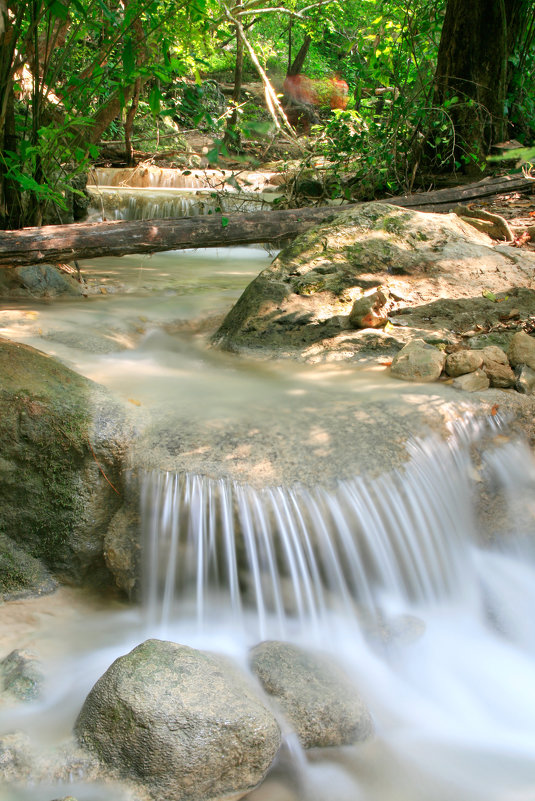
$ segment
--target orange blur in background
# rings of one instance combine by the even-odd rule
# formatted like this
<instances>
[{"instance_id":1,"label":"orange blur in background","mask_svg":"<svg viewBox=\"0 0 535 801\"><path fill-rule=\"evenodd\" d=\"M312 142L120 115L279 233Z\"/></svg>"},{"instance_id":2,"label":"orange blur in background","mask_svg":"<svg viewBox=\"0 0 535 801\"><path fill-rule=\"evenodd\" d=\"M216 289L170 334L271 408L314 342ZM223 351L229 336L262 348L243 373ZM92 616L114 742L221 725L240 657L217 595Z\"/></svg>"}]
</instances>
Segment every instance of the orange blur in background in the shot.
<instances>
[{"instance_id":1,"label":"orange blur in background","mask_svg":"<svg viewBox=\"0 0 535 801\"><path fill-rule=\"evenodd\" d=\"M292 103L309 105L320 108L345 109L347 105L349 92L347 83L337 75L322 79L311 79L305 75L300 74L292 76L286 76L283 85L283 93Z\"/></svg>"}]
</instances>

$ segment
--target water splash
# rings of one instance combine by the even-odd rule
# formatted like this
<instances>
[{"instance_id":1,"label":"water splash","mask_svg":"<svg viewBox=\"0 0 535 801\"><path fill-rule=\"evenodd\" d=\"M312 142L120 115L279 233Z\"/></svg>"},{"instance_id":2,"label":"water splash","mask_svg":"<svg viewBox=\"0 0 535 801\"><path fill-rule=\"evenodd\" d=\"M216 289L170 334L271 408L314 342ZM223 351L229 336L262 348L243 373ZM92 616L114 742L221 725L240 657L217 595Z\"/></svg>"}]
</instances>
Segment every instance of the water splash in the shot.
<instances>
[{"instance_id":1,"label":"water splash","mask_svg":"<svg viewBox=\"0 0 535 801\"><path fill-rule=\"evenodd\" d=\"M227 611L234 625L253 625L259 638L288 636L289 631L314 631L320 637L336 613L360 622L362 615L382 614L392 609L453 603L475 609L482 603L477 578L478 529L475 500L478 483L469 447L486 433L496 434L500 421L491 420L484 424L458 422L449 441L434 437L410 442L407 466L374 479L359 477L339 482L334 488L297 486L258 489L227 479L216 480L196 475L154 471L142 476L142 527L145 534L145 600L149 622L167 627L181 605L194 613L201 629ZM518 463L518 450L511 446L486 454L486 465L495 464L494 477L507 495L515 485L508 463ZM523 473L535 485L534 467Z\"/></svg>"}]
</instances>

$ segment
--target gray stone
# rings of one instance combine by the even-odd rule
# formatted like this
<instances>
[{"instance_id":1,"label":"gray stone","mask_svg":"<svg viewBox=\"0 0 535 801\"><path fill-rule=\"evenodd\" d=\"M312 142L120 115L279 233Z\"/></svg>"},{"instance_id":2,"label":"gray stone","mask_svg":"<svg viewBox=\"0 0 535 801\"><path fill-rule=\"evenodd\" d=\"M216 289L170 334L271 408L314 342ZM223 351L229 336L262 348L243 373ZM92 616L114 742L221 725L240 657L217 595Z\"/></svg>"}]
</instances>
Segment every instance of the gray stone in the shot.
<instances>
[{"instance_id":1,"label":"gray stone","mask_svg":"<svg viewBox=\"0 0 535 801\"><path fill-rule=\"evenodd\" d=\"M515 370L515 379L516 377L515 387L517 391L523 394L530 395L535 394L535 371L526 365L520 365Z\"/></svg>"},{"instance_id":2,"label":"gray stone","mask_svg":"<svg viewBox=\"0 0 535 801\"><path fill-rule=\"evenodd\" d=\"M156 801L201 801L238 799L258 785L265 775L279 748L280 731L276 720L234 665L224 658L170 642L148 640L126 655L117 659L91 690L76 721L75 732L80 742L121 775L139 781Z\"/></svg>"},{"instance_id":3,"label":"gray stone","mask_svg":"<svg viewBox=\"0 0 535 801\"><path fill-rule=\"evenodd\" d=\"M53 265L47 264L38 264L4 269L0 269L0 296L5 295L13 297L21 296L42 297L52 297L65 294L80 295L84 292L84 287L72 275L63 272Z\"/></svg>"},{"instance_id":4,"label":"gray stone","mask_svg":"<svg viewBox=\"0 0 535 801\"><path fill-rule=\"evenodd\" d=\"M446 359L445 354L433 346L427 344L422 340L412 340L393 358L391 373L393 377L408 381L421 382L430 382L438 379L444 366Z\"/></svg>"},{"instance_id":5,"label":"gray stone","mask_svg":"<svg viewBox=\"0 0 535 801\"><path fill-rule=\"evenodd\" d=\"M488 360L484 363L483 370L489 379L491 387L500 388L510 388L515 386L516 378L514 373L509 364L499 363Z\"/></svg>"},{"instance_id":6,"label":"gray stone","mask_svg":"<svg viewBox=\"0 0 535 801\"><path fill-rule=\"evenodd\" d=\"M387 316L386 305L388 301L387 295L380 290L356 300L349 315L349 325L353 328L361 329L368 328L378 328L385 324L387 320Z\"/></svg>"},{"instance_id":7,"label":"gray stone","mask_svg":"<svg viewBox=\"0 0 535 801\"><path fill-rule=\"evenodd\" d=\"M448 355L446 359L445 366L446 373L451 377L455 377L473 372L478 369L483 365L483 357L481 352L472 350L460 350Z\"/></svg>"},{"instance_id":8,"label":"gray stone","mask_svg":"<svg viewBox=\"0 0 535 801\"><path fill-rule=\"evenodd\" d=\"M474 372L460 376L454 379L453 386L457 389L471 392L484 390L489 388L490 384L490 381L486 374L483 370L477 370Z\"/></svg>"},{"instance_id":9,"label":"gray stone","mask_svg":"<svg viewBox=\"0 0 535 801\"><path fill-rule=\"evenodd\" d=\"M260 644L251 651L250 664L266 692L275 699L278 705L295 730L303 747L307 748L337 746L368 740L373 734L373 723L369 712L357 689L337 664L326 656L310 652L288 643L269 641Z\"/></svg>"},{"instance_id":10,"label":"gray stone","mask_svg":"<svg viewBox=\"0 0 535 801\"><path fill-rule=\"evenodd\" d=\"M525 364L533 370L535 370L535 339L521 330L512 337L507 354L512 367Z\"/></svg>"},{"instance_id":11,"label":"gray stone","mask_svg":"<svg viewBox=\"0 0 535 801\"><path fill-rule=\"evenodd\" d=\"M43 680L43 676L38 659L35 654L21 650L14 650L0 662L0 677L2 689L10 695L21 701L30 701L35 700L40 697Z\"/></svg>"}]
</instances>

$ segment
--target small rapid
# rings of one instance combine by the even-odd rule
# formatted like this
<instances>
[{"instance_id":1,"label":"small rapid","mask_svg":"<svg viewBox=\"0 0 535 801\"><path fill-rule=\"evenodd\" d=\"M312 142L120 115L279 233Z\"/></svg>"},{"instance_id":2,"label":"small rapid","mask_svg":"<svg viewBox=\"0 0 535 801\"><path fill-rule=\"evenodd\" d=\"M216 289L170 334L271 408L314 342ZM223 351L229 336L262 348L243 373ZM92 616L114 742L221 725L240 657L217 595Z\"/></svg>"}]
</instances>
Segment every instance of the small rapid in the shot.
<instances>
[{"instance_id":1,"label":"small rapid","mask_svg":"<svg viewBox=\"0 0 535 801\"><path fill-rule=\"evenodd\" d=\"M375 371L339 365L262 364L209 350L200 320L220 316L267 261L265 252L240 250L229 253L181 254L98 264L106 291L94 298L6 306L0 313L2 333L51 353L115 392L130 408L143 437L131 474L132 497L138 496L144 591L138 606L65 587L53 596L14 602L2 606L1 649L34 648L42 661L46 679L41 700L33 704L1 707L0 734L25 731L35 747L37 767L61 750L90 688L115 659L151 636L229 655L246 670L249 648L270 637L330 653L350 675L369 708L375 724L376 738L360 745L303 752L289 728L279 757L265 784L247 797L254 801L535 801L535 544L535 466L528 446L511 432L500 414L482 420L457 408L447 387L408 387ZM45 801L71 794L81 801L129 801L129 789L82 782L84 765L78 773L24 788L0 784L0 801ZM449 434L429 431L432 410L449 419Z\"/></svg>"}]
</instances>

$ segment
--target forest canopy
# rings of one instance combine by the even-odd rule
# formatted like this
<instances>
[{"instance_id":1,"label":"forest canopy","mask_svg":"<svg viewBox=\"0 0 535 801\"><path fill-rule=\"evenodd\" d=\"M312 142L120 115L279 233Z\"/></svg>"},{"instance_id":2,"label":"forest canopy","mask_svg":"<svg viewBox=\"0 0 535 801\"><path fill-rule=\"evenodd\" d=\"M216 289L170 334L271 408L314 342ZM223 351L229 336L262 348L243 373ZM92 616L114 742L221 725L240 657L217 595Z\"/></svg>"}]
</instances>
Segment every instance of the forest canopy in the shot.
<instances>
[{"instance_id":1,"label":"forest canopy","mask_svg":"<svg viewBox=\"0 0 535 801\"><path fill-rule=\"evenodd\" d=\"M274 141L292 143L304 165L322 162L327 195L355 201L412 189L442 172L482 172L493 144L512 137L526 147L533 143L535 124L535 11L530 0L411 0L406 4L388 0L291 0L283 4L267 0L100 0L0 0L0 227L11 228L41 223L49 207L58 213L80 193L86 171L101 159L108 143L121 143L125 163L135 163L135 144L142 142L146 153L179 145L184 130L210 131L214 143L207 160L214 164L226 157L257 158ZM298 99L287 90L297 78L300 87ZM248 149L246 142L264 141L261 151Z\"/></svg>"}]
</instances>

